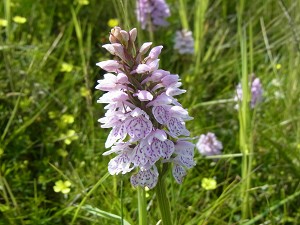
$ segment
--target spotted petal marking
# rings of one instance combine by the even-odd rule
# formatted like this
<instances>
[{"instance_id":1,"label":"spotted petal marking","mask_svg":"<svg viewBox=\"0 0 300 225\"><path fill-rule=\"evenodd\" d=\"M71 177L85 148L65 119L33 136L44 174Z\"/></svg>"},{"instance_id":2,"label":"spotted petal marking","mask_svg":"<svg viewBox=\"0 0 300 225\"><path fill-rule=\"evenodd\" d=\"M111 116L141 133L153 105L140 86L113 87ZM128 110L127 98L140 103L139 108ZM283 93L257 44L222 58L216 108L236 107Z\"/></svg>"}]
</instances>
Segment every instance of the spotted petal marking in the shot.
<instances>
[{"instance_id":1,"label":"spotted petal marking","mask_svg":"<svg viewBox=\"0 0 300 225\"><path fill-rule=\"evenodd\" d=\"M124 174L131 171L134 167L130 167L131 163L130 157L129 157L127 153L123 153L110 160L109 164L108 165L108 170L111 175L119 174L121 171L123 175Z\"/></svg>"},{"instance_id":2,"label":"spotted petal marking","mask_svg":"<svg viewBox=\"0 0 300 225\"><path fill-rule=\"evenodd\" d=\"M132 162L133 162L135 166L145 166L147 163L149 159L148 158L146 155L146 152L150 151L150 147L146 141L141 141L134 149L132 153Z\"/></svg>"},{"instance_id":3,"label":"spotted petal marking","mask_svg":"<svg viewBox=\"0 0 300 225\"><path fill-rule=\"evenodd\" d=\"M154 188L156 186L158 179L158 174L157 170L155 166L153 166L153 167L147 170L140 171L136 174L131 176L131 184L135 187L139 186L143 187L147 187L150 189Z\"/></svg>"},{"instance_id":4,"label":"spotted petal marking","mask_svg":"<svg viewBox=\"0 0 300 225\"><path fill-rule=\"evenodd\" d=\"M145 153L146 153L146 154L149 158L150 164L152 165L156 163L159 159L161 155L161 144L162 142L156 138L153 138L151 145L149 147Z\"/></svg>"},{"instance_id":5,"label":"spotted petal marking","mask_svg":"<svg viewBox=\"0 0 300 225\"><path fill-rule=\"evenodd\" d=\"M128 133L133 139L138 140L146 137L151 131L153 126L152 125L151 121L143 116L143 115L136 117L131 119L126 122L126 126L125 124Z\"/></svg>"},{"instance_id":6,"label":"spotted petal marking","mask_svg":"<svg viewBox=\"0 0 300 225\"><path fill-rule=\"evenodd\" d=\"M194 155L194 151L195 145L192 143L188 141L177 141L176 145L175 146L175 153L179 155L182 155L186 157L192 157L193 159Z\"/></svg>"},{"instance_id":7,"label":"spotted petal marking","mask_svg":"<svg viewBox=\"0 0 300 225\"><path fill-rule=\"evenodd\" d=\"M162 106L155 106L152 108L152 112L154 116L158 123L163 124L161 125L167 124L167 120L168 121L170 117L169 114L166 109Z\"/></svg>"},{"instance_id":8,"label":"spotted petal marking","mask_svg":"<svg viewBox=\"0 0 300 225\"><path fill-rule=\"evenodd\" d=\"M185 126L184 122L175 117L172 117L168 120L167 125L167 126L170 132L173 137L177 137L181 135L188 136L190 135L190 133L185 127Z\"/></svg>"},{"instance_id":9,"label":"spotted petal marking","mask_svg":"<svg viewBox=\"0 0 300 225\"><path fill-rule=\"evenodd\" d=\"M183 180L183 179L186 175L187 174L185 169L181 166L177 164L174 164L173 169L172 167L172 172L173 176L175 179L177 183L181 184Z\"/></svg>"},{"instance_id":10,"label":"spotted petal marking","mask_svg":"<svg viewBox=\"0 0 300 225\"><path fill-rule=\"evenodd\" d=\"M120 139L123 140L125 139L127 133L126 128L124 123L119 126L115 126L111 131L109 134L105 144L105 148L108 148L112 146L116 141Z\"/></svg>"},{"instance_id":11,"label":"spotted petal marking","mask_svg":"<svg viewBox=\"0 0 300 225\"><path fill-rule=\"evenodd\" d=\"M174 143L168 139L164 141L161 141L155 138L156 140L156 141L152 143L151 148L154 149L152 148L160 149L160 155L165 159L170 159L170 158L174 151Z\"/></svg>"},{"instance_id":12,"label":"spotted petal marking","mask_svg":"<svg viewBox=\"0 0 300 225\"><path fill-rule=\"evenodd\" d=\"M193 157L180 155L177 155L173 160L179 164L186 167L190 169L191 168L195 166L195 161L194 163Z\"/></svg>"}]
</instances>

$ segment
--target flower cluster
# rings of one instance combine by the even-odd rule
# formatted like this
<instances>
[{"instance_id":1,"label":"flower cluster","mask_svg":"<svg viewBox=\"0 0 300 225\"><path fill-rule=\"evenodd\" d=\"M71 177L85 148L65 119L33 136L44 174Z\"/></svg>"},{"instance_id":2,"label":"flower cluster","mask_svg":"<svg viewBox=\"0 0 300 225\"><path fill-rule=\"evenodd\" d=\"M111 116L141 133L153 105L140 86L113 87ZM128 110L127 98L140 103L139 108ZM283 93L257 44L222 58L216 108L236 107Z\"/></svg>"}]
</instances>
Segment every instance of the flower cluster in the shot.
<instances>
[{"instance_id":1,"label":"flower cluster","mask_svg":"<svg viewBox=\"0 0 300 225\"><path fill-rule=\"evenodd\" d=\"M174 75L167 71L159 69L159 61L158 57L163 47L158 45L150 50L152 43L146 42L139 48L135 44L137 33L136 29L127 32L118 27L114 27L109 37L110 43L102 46L115 56L115 60L109 60L97 63L97 65L108 72L104 75L104 79L98 81L96 88L103 91L108 91L99 98L98 103L107 103L105 116L99 120L102 128L112 128L104 147L111 149L102 155L108 155L115 152L117 156L110 160L108 167L110 174L128 173L137 167L138 173L131 175L131 182L133 186L141 186L151 188L155 187L157 182L160 170L160 163L172 163L172 173L177 182L181 183L186 173L186 169L192 168L195 164L193 159L194 153L194 145L190 142L188 137L190 133L185 126L185 121L193 119L177 100L174 96L182 94L185 90L180 89L181 83L178 75Z\"/></svg>"},{"instance_id":2,"label":"flower cluster","mask_svg":"<svg viewBox=\"0 0 300 225\"><path fill-rule=\"evenodd\" d=\"M262 99L263 91L262 86L260 82L260 79L254 76L252 76L251 91L251 98L250 107L253 108L260 102L262 101ZM236 90L236 94L234 99L236 102L241 101L243 97L243 93L241 84L239 83L237 86ZM238 104L234 107L237 109L238 109Z\"/></svg>"},{"instance_id":3,"label":"flower cluster","mask_svg":"<svg viewBox=\"0 0 300 225\"><path fill-rule=\"evenodd\" d=\"M214 133L208 132L206 135L202 134L199 139L196 145L197 148L202 155L207 156L217 155L221 154L221 150L223 149L223 146L221 142L217 140L217 139Z\"/></svg>"},{"instance_id":4,"label":"flower cluster","mask_svg":"<svg viewBox=\"0 0 300 225\"><path fill-rule=\"evenodd\" d=\"M176 31L175 42L174 49L178 51L180 55L181 54L194 54L194 40L191 31L183 30L181 31Z\"/></svg>"},{"instance_id":5,"label":"flower cluster","mask_svg":"<svg viewBox=\"0 0 300 225\"><path fill-rule=\"evenodd\" d=\"M168 26L169 23L165 19L170 16L170 11L168 6L165 1L166 0L137 0L136 5L136 12L138 21L142 24L141 25L142 29L146 29L147 26L151 26L155 28L160 27Z\"/></svg>"}]
</instances>

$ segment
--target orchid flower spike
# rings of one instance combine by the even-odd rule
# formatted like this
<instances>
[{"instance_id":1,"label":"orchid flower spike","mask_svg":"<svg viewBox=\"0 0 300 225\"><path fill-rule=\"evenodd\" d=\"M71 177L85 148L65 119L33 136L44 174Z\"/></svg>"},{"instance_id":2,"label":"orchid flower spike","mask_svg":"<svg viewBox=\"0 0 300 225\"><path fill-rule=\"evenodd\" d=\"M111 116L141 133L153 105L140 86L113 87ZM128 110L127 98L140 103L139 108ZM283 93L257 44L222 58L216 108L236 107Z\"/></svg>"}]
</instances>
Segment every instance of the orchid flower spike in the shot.
<instances>
[{"instance_id":1,"label":"orchid flower spike","mask_svg":"<svg viewBox=\"0 0 300 225\"><path fill-rule=\"evenodd\" d=\"M139 47L136 43L137 30L133 29L128 32L123 30L119 27L115 27L111 31L109 39L111 43L102 46L116 57L114 60L108 60L97 63L98 66L107 71L103 79L99 80L96 89L106 92L99 98L98 103L105 103L105 116L99 120L102 128L112 128L106 140L105 146L108 150L103 155L115 154L116 156L109 161L108 168L109 173L113 175L118 174L124 174L132 172L131 178L131 182L134 187L138 186L154 188L162 171L162 165L172 167L172 172L175 179L178 183L182 182L187 170L193 167L195 163L193 159L194 155L194 145L189 140L190 133L185 126L185 122L193 119L177 100L176 96L185 92L185 90L180 89L181 83L178 75L171 74L169 71L159 69L159 56L163 46L159 46L151 48L152 43L148 42Z\"/></svg>"}]
</instances>

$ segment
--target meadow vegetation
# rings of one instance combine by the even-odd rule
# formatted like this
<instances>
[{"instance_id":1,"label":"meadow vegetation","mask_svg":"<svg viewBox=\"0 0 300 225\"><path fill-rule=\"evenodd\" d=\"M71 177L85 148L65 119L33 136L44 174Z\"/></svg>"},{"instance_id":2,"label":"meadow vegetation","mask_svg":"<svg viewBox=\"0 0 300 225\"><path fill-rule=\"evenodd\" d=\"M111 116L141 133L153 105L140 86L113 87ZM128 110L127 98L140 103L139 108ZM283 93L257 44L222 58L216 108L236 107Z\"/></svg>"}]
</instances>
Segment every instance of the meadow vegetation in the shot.
<instances>
[{"instance_id":1,"label":"meadow vegetation","mask_svg":"<svg viewBox=\"0 0 300 225\"><path fill-rule=\"evenodd\" d=\"M222 154L217 160L213 157L204 157L195 149L196 166L188 172L182 185L178 185L170 175L167 179L167 187L174 225L217 224L299 224L300 218L300 45L300 1L280 0L233 1L229 0L167 0L171 13L168 26L154 31L142 30L135 15L135 0L62 0L58 1L4 0L0 5L0 224L99 224L104 225L121 224L120 218L124 217L124 224L138 224L137 190L130 185L129 174L113 176L109 175L107 165L112 156L102 156L109 129L101 129L97 120L104 115L103 104L97 104L97 100L101 95L101 91L95 91L97 80L102 79L105 71L96 66L97 62L110 59L110 54L100 46L108 43L109 32L113 26L117 25L128 31L134 27L138 28L138 43L152 41L155 45L163 45L160 61L160 67L180 76L186 93L180 96L180 101L194 119L186 123L195 144L202 133L214 132L223 145ZM193 55L181 55L173 49L175 32L184 28L192 30L195 42L195 51ZM263 88L263 101L253 109L248 107L247 84L251 74L259 77ZM147 196L148 224L157 224L160 218L155 192L149 189ZM236 87L241 81L245 98L237 111L234 100ZM202 185L203 178L215 179L217 187L211 188Z\"/></svg>"}]
</instances>

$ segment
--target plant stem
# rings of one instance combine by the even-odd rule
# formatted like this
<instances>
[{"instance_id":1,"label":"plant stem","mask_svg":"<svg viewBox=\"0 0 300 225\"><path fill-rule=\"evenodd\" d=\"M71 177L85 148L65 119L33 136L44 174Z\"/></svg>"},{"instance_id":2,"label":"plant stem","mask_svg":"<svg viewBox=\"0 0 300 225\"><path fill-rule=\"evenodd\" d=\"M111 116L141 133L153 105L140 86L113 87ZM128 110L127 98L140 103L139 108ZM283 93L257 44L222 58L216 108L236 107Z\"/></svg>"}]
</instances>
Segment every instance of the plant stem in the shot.
<instances>
[{"instance_id":1,"label":"plant stem","mask_svg":"<svg viewBox=\"0 0 300 225\"><path fill-rule=\"evenodd\" d=\"M251 204L249 196L249 191L251 187L252 156L253 151L252 140L252 132L250 124L250 112L249 105L251 100L251 96L249 84L248 73L248 63L247 59L248 53L247 54L246 30L242 28L242 24L239 24L238 29L239 29L240 41L241 54L242 62L242 91L243 95L239 110L240 135L240 147L242 155L242 169L241 173L243 181L241 187L241 198L242 202L241 206L242 220L247 220L251 213Z\"/></svg>"},{"instance_id":2,"label":"plant stem","mask_svg":"<svg viewBox=\"0 0 300 225\"><path fill-rule=\"evenodd\" d=\"M161 213L162 223L164 225L172 225L172 222L171 213L169 201L166 194L167 193L166 190L164 180L164 178L161 174L158 179L158 182L156 186L156 191L159 207Z\"/></svg>"},{"instance_id":3,"label":"plant stem","mask_svg":"<svg viewBox=\"0 0 300 225\"><path fill-rule=\"evenodd\" d=\"M147 206L146 202L145 189L142 187L138 187L138 203L139 219L139 225L147 225Z\"/></svg>"}]
</instances>

